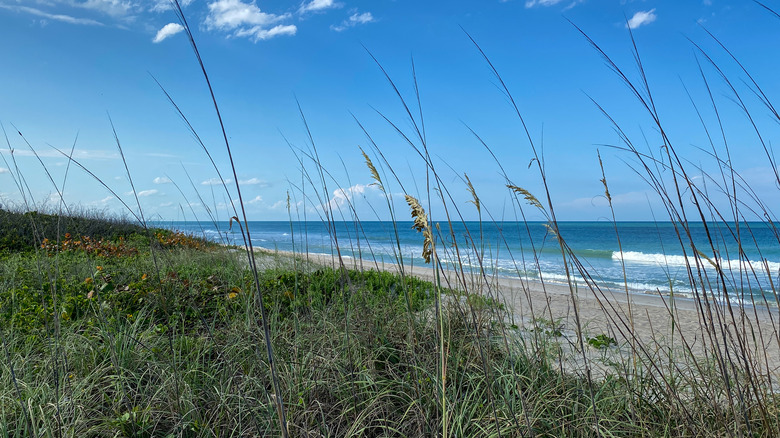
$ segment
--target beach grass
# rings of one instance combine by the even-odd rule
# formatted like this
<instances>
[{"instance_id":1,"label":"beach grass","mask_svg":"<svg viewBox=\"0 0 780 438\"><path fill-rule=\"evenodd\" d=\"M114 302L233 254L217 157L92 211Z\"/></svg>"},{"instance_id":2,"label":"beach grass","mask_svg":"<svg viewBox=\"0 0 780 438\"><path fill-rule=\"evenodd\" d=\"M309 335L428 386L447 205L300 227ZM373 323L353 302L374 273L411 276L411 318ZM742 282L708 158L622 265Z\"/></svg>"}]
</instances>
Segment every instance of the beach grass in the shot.
<instances>
[{"instance_id":1,"label":"beach grass","mask_svg":"<svg viewBox=\"0 0 780 438\"><path fill-rule=\"evenodd\" d=\"M266 268L259 273L286 407L288 433L294 436L436 436L442 424L441 396L450 402L446 411L449 436L595 436L592 408L599 411L599 427L613 436L673 436L726 434L729 427L717 402L683 412L658 393L652 370L641 365L641 375L624 374L617 345L605 334L590 337L588 360L609 362L599 378L587 379L574 368L559 369L561 355L578 356L560 325L540 317L526 327L504 324L497 315L507 311L500 302L447 289L442 290L438 316L434 304L437 288L430 282L387 272L334 269L314 262L291 270L292 255L260 254ZM126 239L137 252L95 255L82 248L51 252L34 250L7 252L3 257L2 324L5 359L2 363L2 436L264 436L281 434L257 319L262 317L252 297L253 277L236 252L220 246L178 243L155 245L131 235ZM675 382L675 392L688 403L697 403L695 381ZM440 333L445 333L446 387L440 386ZM749 417L758 432L778 425ZM698 378L710 378L715 369L701 369ZM349 339L345 335L344 318L350 317ZM156 251L158 266L152 262L151 252Z\"/></svg>"},{"instance_id":2,"label":"beach grass","mask_svg":"<svg viewBox=\"0 0 780 438\"><path fill-rule=\"evenodd\" d=\"M399 122L379 114L415 153L423 185L401 179L361 121L369 146L360 150L367 167L356 171L372 179L384 196L388 228L394 236L394 263L378 263L368 247L362 259L345 258L341 248L361 244L361 220L348 195L339 206L328 201L333 186L344 187L323 165L303 109L301 113L309 149L292 149L301 167L301 184L290 187L303 206L288 202L290 223L313 210L329 228L333 251L330 255L309 254L303 246L290 254L253 248L228 135L221 127L235 187L223 186L243 245L230 246L149 225L136 197L137 209L125 204L127 217L116 218L70 206L62 198L57 208L24 204L14 209L0 209L0 437L233 437L256 436L335 437L347 436L634 437L780 436L778 294L746 294L757 273L734 279L721 263L720 244L728 238L743 248L752 244L749 219L777 230L775 216L729 163L730 143L711 141L713 173L706 173L678 156L677 141L666 134L636 43L632 51L640 77L634 81L599 45L582 33L645 111L663 146L657 154L639 148L607 110L595 103L622 141L610 147L631 156L637 171L665 207L662 221L675 225L693 298L680 300L671 288L653 295L632 293L628 286L616 291L602 287L595 272L572 249L560 228L543 156L501 74L474 39L475 55L488 66L517 119L519 136L527 143L541 190L538 194L515 182L481 136L472 130L478 146L493 156L518 223L528 231L527 212L542 215L563 261L563 283L545 281L533 238L530 259L517 260L517 266L538 270L536 279L498 277L481 230L499 225L467 175L444 179L448 169L430 154L415 73L413 97L408 99L373 54L407 118ZM413 266L401 255L400 222L411 220L419 236L419 254L425 266ZM451 193L467 190L481 232L457 239L452 230L468 216ZM220 121L218 102L186 17L175 3ZM171 97L166 94L213 165L212 153ZM707 246L693 240L690 224L703 224L709 232ZM611 205L609 169L602 166L603 195ZM26 200L22 171L15 162L11 175ZM775 170L770 146L762 139L757 147ZM354 235L342 235L335 224L343 220L354 225ZM754 81L750 87L768 109L774 108ZM710 68L722 73L713 57L699 49ZM753 267L743 250L734 257ZM708 85L710 71L702 67L702 81ZM737 286L741 301L728 299ZM732 86L733 99L741 102L741 94ZM398 192L407 204L397 207ZM204 221L217 222L207 210ZM778 276L765 265L769 279Z\"/></svg>"}]
</instances>

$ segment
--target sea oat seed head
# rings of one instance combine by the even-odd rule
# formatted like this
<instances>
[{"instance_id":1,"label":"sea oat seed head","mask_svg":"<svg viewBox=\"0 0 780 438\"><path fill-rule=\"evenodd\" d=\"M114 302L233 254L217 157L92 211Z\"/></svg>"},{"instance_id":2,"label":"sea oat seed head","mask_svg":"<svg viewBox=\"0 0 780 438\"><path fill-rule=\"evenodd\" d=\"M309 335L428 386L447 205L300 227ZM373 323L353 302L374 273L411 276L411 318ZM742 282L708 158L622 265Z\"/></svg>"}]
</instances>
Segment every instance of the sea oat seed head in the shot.
<instances>
[{"instance_id":1,"label":"sea oat seed head","mask_svg":"<svg viewBox=\"0 0 780 438\"><path fill-rule=\"evenodd\" d=\"M422 256L426 263L430 263L432 252L433 238L426 214L423 208L417 199L409 195L405 195L406 200L411 209L411 214L414 219L414 223L412 227L417 231L423 233L424 239L423 251Z\"/></svg>"}]
</instances>

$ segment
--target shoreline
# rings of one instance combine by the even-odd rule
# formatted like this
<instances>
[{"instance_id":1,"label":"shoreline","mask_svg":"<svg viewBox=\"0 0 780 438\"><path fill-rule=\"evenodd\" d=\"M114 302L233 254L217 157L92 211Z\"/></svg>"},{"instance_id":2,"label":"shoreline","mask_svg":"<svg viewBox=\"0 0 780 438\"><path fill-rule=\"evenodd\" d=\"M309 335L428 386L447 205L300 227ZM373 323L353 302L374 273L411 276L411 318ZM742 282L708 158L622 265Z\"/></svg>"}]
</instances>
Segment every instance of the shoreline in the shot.
<instances>
[{"instance_id":1,"label":"shoreline","mask_svg":"<svg viewBox=\"0 0 780 438\"><path fill-rule=\"evenodd\" d=\"M466 272L445 271L440 277L443 287L488 295L510 308L510 322L523 329L543 321L561 328L566 339L576 338L577 319L579 318L582 336L586 338L605 334L616 339L619 345L638 342L657 351L684 346L694 354L708 356L714 351L736 350L734 336L740 339L749 359L761 372L780 376L780 336L776 327L780 325L780 314L776 308L729 305L711 300L699 302L692 298L671 297L660 294L637 293L609 290L594 291L587 287L575 286L573 291L566 285L499 276L480 278ZM339 267L338 255L311 254L255 248L255 253L307 260L317 265ZM398 264L342 257L343 265L350 269L370 269L402 274ZM436 277L431 266L403 266L403 274L434 282ZM712 325L725 328L727 332L713 334L703 328ZM744 343L749 339L750 345Z\"/></svg>"}]
</instances>

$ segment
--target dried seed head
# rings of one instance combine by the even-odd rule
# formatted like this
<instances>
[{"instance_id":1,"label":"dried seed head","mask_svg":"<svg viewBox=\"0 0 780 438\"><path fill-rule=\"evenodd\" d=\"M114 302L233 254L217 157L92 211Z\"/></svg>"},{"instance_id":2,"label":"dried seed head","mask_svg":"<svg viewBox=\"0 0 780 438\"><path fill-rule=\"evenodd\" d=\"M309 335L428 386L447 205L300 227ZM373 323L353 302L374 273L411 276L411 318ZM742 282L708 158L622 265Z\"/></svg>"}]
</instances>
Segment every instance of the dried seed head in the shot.
<instances>
[{"instance_id":1,"label":"dried seed head","mask_svg":"<svg viewBox=\"0 0 780 438\"><path fill-rule=\"evenodd\" d=\"M405 195L406 200L411 209L411 214L414 219L414 223L412 227L417 231L423 233L424 239L423 251L422 256L426 263L430 263L433 245L433 238L426 214L423 208L419 203L417 199L409 195Z\"/></svg>"},{"instance_id":2,"label":"dried seed head","mask_svg":"<svg viewBox=\"0 0 780 438\"><path fill-rule=\"evenodd\" d=\"M523 195L524 199L529 202L529 204L536 207L541 210L545 210L542 205L537 198L525 189L514 185L507 185L507 187L517 193Z\"/></svg>"},{"instance_id":3,"label":"dried seed head","mask_svg":"<svg viewBox=\"0 0 780 438\"><path fill-rule=\"evenodd\" d=\"M378 186L383 193L385 191L380 177L377 170L373 164L372 161L362 148L360 148L361 152L370 171L373 179L375 180L375 183L371 183Z\"/></svg>"},{"instance_id":4,"label":"dried seed head","mask_svg":"<svg viewBox=\"0 0 780 438\"><path fill-rule=\"evenodd\" d=\"M472 201L467 201L473 203L476 207L478 212L480 212L481 207L480 202L480 200L476 193L474 188L467 174L463 173L466 180L467 186L467 188L473 199Z\"/></svg>"}]
</instances>

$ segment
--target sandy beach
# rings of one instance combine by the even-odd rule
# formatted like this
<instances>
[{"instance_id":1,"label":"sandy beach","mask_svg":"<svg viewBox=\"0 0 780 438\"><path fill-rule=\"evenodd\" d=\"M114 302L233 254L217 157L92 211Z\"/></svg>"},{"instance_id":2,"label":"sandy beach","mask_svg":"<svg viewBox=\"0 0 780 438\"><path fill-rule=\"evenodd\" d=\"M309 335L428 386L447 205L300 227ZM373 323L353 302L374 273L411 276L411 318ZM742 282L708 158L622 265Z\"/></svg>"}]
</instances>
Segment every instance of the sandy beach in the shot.
<instances>
[{"instance_id":1,"label":"sandy beach","mask_svg":"<svg viewBox=\"0 0 780 438\"><path fill-rule=\"evenodd\" d=\"M713 300L701 303L689 298L671 298L667 295L646 293L627 293L623 290L595 290L581 286L570 287L565 284L533 281L499 276L483 278L476 273L445 271L440 277L443 285L448 288L486 295L497 299L511 310L512 324L528 329L537 321L554 321L573 352L578 341L575 305L578 314L583 339L604 334L616 339L621 347L616 347L612 354L617 355L628 350L626 346L634 342L646 358L663 358L689 350L698 358L711 357L715 354L750 363L759 373L780 376L780 335L777 328L780 322L777 308L726 306ZM255 249L258 253L275 256L276 260L297 256L317 265L339 267L338 257L320 254L294 254L289 252ZM370 261L345 257L341 259L348 269L369 269L401 273L401 267L396 264ZM427 266L403 266L404 274L431 281L436 279L433 269ZM590 350L589 355L599 356Z\"/></svg>"}]
</instances>

